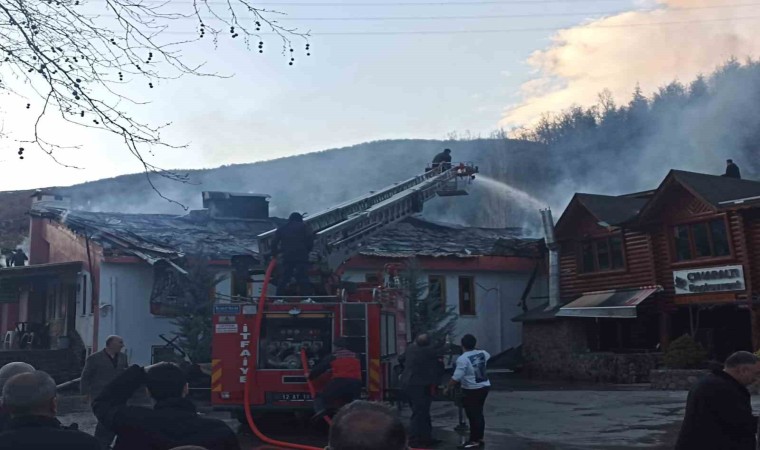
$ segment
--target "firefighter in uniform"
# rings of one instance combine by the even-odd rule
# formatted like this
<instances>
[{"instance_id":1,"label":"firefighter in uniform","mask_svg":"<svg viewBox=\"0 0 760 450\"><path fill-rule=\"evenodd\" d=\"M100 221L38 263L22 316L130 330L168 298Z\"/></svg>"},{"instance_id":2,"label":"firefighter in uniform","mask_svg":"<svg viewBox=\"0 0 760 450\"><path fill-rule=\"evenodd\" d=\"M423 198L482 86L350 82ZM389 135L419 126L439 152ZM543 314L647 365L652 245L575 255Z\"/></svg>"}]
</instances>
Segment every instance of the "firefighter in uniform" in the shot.
<instances>
[{"instance_id":1,"label":"firefighter in uniform","mask_svg":"<svg viewBox=\"0 0 760 450\"><path fill-rule=\"evenodd\" d=\"M441 165L443 170L447 170L451 168L451 163L452 159L451 154L451 150L447 148L443 152L436 154L432 162L432 168L434 169Z\"/></svg>"},{"instance_id":2,"label":"firefighter in uniform","mask_svg":"<svg viewBox=\"0 0 760 450\"><path fill-rule=\"evenodd\" d=\"M272 245L272 255L282 254L282 265L280 269L280 275L277 280L278 293L279 295L286 286L294 277L299 289L299 295L311 295L312 287L308 276L309 260L309 254L312 250L314 245L314 235L308 224L304 222L301 214L295 212L290 215L288 222L277 229Z\"/></svg>"},{"instance_id":3,"label":"firefighter in uniform","mask_svg":"<svg viewBox=\"0 0 760 450\"><path fill-rule=\"evenodd\" d=\"M337 338L334 343L335 351L320 361L309 373L309 380L313 380L330 370L333 376L322 392L318 394L314 400L314 408L316 412L312 419L317 419L325 415L330 408L339 400L341 405L350 403L361 397L362 381L361 364L356 354L346 348L347 344L344 338Z\"/></svg>"}]
</instances>

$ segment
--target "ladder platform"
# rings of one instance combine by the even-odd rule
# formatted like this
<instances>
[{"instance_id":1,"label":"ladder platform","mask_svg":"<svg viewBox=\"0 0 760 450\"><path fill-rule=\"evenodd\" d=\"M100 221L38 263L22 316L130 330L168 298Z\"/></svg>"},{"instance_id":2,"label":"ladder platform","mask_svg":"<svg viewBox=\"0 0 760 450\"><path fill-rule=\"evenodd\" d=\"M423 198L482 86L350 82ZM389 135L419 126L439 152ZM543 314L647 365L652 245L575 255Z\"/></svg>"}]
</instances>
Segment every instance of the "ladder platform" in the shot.
<instances>
[{"instance_id":1,"label":"ladder platform","mask_svg":"<svg viewBox=\"0 0 760 450\"><path fill-rule=\"evenodd\" d=\"M469 193L465 190L441 190L436 192L439 197L463 196L469 195Z\"/></svg>"}]
</instances>

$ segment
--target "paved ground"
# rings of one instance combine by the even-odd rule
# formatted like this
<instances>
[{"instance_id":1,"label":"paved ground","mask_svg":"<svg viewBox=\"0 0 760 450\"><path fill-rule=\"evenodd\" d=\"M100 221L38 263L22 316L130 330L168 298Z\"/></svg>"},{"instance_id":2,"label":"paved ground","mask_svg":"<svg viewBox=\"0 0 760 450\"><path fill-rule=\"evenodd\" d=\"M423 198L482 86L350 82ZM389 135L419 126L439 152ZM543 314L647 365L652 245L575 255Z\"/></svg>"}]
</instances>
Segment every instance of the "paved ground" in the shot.
<instances>
[{"instance_id":1,"label":"paved ground","mask_svg":"<svg viewBox=\"0 0 760 450\"><path fill-rule=\"evenodd\" d=\"M638 448L671 449L683 414L686 392L649 391L635 386L587 386L544 383L521 383L501 382L489 397L486 407L488 449L576 450L585 449L633 450ZM308 429L286 417L273 417L261 423L263 430L274 438L322 447L326 439L324 430ZM453 430L458 424L457 410L451 403L435 402L432 410L436 436L446 441L439 448L455 448L461 437ZM95 425L94 418L78 397L63 397L60 403L61 419L63 423L77 422L82 430L92 433ZM277 448L264 446L249 434L242 432L240 437L243 448ZM224 414L211 411L207 405L201 405L201 412L227 421L234 429L238 429L238 423ZM760 411L760 398L754 397L755 409Z\"/></svg>"}]
</instances>

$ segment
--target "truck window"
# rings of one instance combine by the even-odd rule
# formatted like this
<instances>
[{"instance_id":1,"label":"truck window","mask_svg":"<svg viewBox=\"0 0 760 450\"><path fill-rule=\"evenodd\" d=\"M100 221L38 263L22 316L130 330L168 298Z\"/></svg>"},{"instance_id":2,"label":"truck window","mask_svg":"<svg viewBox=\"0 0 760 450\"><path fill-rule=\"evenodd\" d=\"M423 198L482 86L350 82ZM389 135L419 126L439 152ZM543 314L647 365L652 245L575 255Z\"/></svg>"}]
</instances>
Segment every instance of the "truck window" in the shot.
<instances>
[{"instance_id":1,"label":"truck window","mask_svg":"<svg viewBox=\"0 0 760 450\"><path fill-rule=\"evenodd\" d=\"M262 322L262 327L259 352L259 368L264 369L295 370L302 369L300 354L301 349L305 347L309 366L313 366L332 351L332 318L326 315L318 318L305 318L277 314L279 315L266 315Z\"/></svg>"},{"instance_id":2,"label":"truck window","mask_svg":"<svg viewBox=\"0 0 760 450\"><path fill-rule=\"evenodd\" d=\"M387 313L383 313L381 321L381 357L392 356L397 353L396 332L396 318L394 314Z\"/></svg>"}]
</instances>

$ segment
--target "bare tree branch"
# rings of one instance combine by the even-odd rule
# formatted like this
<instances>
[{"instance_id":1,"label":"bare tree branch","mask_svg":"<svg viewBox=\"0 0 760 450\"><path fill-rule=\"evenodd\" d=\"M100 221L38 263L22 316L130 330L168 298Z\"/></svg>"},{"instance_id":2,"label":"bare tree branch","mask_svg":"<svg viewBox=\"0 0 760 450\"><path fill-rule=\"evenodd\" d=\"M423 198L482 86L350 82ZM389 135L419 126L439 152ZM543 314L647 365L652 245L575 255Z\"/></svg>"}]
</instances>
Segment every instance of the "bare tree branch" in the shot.
<instances>
[{"instance_id":1,"label":"bare tree branch","mask_svg":"<svg viewBox=\"0 0 760 450\"><path fill-rule=\"evenodd\" d=\"M64 167L78 167L58 160L54 152L68 147L47 136L44 118L54 112L72 126L101 130L121 137L127 150L140 162L153 189L162 196L151 180L152 174L186 183L187 177L155 166L144 156L156 147L182 148L161 139L161 131L170 124L153 124L132 116L125 105L145 104L124 93L128 84L139 83L152 89L162 80L174 80L185 75L217 77L221 75L202 71L202 64L190 65L182 56L181 49L210 37L218 46L220 36L227 33L232 40L240 37L248 50L253 39L257 41L257 51L263 52L262 28L277 35L282 44L282 54L293 64L293 39L303 39L307 55L309 51L308 34L282 26L272 18L282 13L254 7L248 0L193 0L189 2L161 2L142 0L1 0L0 5L0 90L24 97L28 91L38 96L39 102L29 99L26 107L36 112L29 140L19 140L19 157L23 159L24 145L36 146ZM187 22L187 18L197 21L197 37L187 40L174 40L168 37L171 30ZM0 140L13 139L6 134L0 133Z\"/></svg>"}]
</instances>

